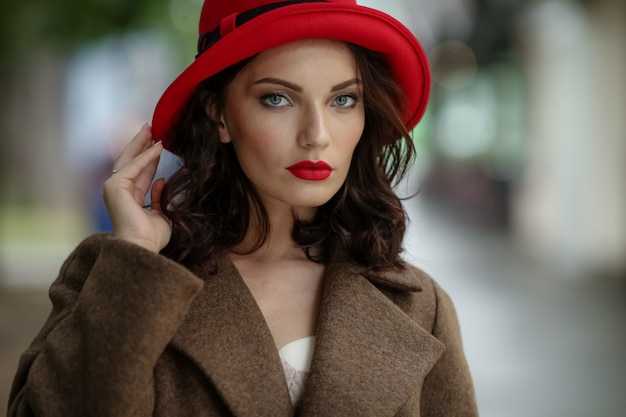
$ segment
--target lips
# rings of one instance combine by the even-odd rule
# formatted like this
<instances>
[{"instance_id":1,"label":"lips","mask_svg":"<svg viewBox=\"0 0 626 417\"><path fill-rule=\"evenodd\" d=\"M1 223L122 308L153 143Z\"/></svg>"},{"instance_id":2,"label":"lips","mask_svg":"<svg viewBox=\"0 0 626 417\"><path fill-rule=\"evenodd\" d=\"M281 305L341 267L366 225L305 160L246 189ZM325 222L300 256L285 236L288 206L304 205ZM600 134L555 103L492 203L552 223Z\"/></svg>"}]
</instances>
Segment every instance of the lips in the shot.
<instances>
[{"instance_id":1,"label":"lips","mask_svg":"<svg viewBox=\"0 0 626 417\"><path fill-rule=\"evenodd\" d=\"M300 179L310 181L322 181L328 178L332 172L332 167L324 161L312 162L314 161L302 161L286 168L291 174Z\"/></svg>"}]
</instances>

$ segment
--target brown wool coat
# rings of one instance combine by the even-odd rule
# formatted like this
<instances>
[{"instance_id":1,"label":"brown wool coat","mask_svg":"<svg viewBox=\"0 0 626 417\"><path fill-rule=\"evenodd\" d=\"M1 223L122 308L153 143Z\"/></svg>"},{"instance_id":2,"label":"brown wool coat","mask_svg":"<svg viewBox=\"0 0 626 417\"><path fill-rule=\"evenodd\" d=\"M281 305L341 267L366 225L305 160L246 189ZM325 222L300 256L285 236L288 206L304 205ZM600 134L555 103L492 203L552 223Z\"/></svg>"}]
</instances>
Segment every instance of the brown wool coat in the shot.
<instances>
[{"instance_id":1,"label":"brown wool coat","mask_svg":"<svg viewBox=\"0 0 626 417\"><path fill-rule=\"evenodd\" d=\"M8 416L70 417L183 416L289 417L336 416L379 417L383 416L446 417L477 415L471 378L464 356L454 308L445 293L424 273L412 267L402 273L362 274L354 264L334 263L328 266L311 371L299 412L293 412L280 360L272 336L250 292L226 255L219 260L218 274L204 278L165 258L106 235L94 235L82 243L66 261L50 290L53 310L43 329L21 358L10 397Z\"/></svg>"}]
</instances>

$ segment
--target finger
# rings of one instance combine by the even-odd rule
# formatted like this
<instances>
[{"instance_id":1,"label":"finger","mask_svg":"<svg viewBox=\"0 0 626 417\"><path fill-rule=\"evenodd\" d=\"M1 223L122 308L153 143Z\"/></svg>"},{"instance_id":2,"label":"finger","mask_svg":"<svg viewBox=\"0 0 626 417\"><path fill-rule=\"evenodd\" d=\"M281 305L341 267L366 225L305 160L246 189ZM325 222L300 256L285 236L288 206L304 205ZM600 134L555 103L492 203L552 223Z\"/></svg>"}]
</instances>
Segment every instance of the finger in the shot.
<instances>
[{"instance_id":1,"label":"finger","mask_svg":"<svg viewBox=\"0 0 626 417\"><path fill-rule=\"evenodd\" d=\"M157 171L160 158L160 151L155 158L150 160L146 167L141 169L139 173L136 177L134 181L136 187L142 193L141 198L145 197L145 192L149 189L154 180L155 175ZM155 144L154 147L158 148L160 145ZM145 152L150 152L153 150L151 149Z\"/></svg>"},{"instance_id":2,"label":"finger","mask_svg":"<svg viewBox=\"0 0 626 417\"><path fill-rule=\"evenodd\" d=\"M157 167L163 147L160 141L158 142L131 160L110 179L127 179L133 181L138 186L148 184L151 182Z\"/></svg>"},{"instance_id":3,"label":"finger","mask_svg":"<svg viewBox=\"0 0 626 417\"><path fill-rule=\"evenodd\" d=\"M127 193L138 203L143 202L145 195L149 188L156 171L160 155L163 149L161 144L157 143L149 149L138 156L121 169L106 180L104 184L104 191L105 195L117 195Z\"/></svg>"},{"instance_id":4,"label":"finger","mask_svg":"<svg viewBox=\"0 0 626 417\"><path fill-rule=\"evenodd\" d=\"M147 124L145 124L127 145L118 157L114 165L114 170L119 170L125 166L130 161L138 155L142 153L152 145L151 127Z\"/></svg>"},{"instance_id":5,"label":"finger","mask_svg":"<svg viewBox=\"0 0 626 417\"><path fill-rule=\"evenodd\" d=\"M161 213L160 199L164 189L166 182L163 178L159 178L152 186L151 193L151 209L156 212Z\"/></svg>"}]
</instances>

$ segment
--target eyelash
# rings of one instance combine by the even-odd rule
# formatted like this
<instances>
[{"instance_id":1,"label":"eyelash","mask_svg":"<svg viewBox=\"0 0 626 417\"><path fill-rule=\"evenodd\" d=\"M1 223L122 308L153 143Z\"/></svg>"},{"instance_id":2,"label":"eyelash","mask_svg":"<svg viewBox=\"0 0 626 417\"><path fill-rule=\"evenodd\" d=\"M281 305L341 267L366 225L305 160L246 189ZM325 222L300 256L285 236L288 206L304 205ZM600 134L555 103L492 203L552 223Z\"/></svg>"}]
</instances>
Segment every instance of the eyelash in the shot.
<instances>
[{"instance_id":1,"label":"eyelash","mask_svg":"<svg viewBox=\"0 0 626 417\"><path fill-rule=\"evenodd\" d=\"M347 94L342 94L336 97L332 102L336 102L339 98L346 97L353 100L353 104L346 106L337 106L340 108L348 109L352 109L356 108L357 104L361 101L360 97L354 94L353 94L345 93Z\"/></svg>"},{"instance_id":2,"label":"eyelash","mask_svg":"<svg viewBox=\"0 0 626 417\"><path fill-rule=\"evenodd\" d=\"M275 108L286 107L283 105L273 105L268 102L271 98L279 97L291 104L291 102L285 95L276 93L271 93L273 94L268 94L261 97L260 100L263 105L271 108Z\"/></svg>"},{"instance_id":3,"label":"eyelash","mask_svg":"<svg viewBox=\"0 0 626 417\"><path fill-rule=\"evenodd\" d=\"M260 98L261 104L267 107L273 108L277 108L286 107L286 105L273 105L269 103L269 100L273 98L279 97L284 100L291 105L291 102L285 95L277 93L273 93L265 95ZM333 106L338 108L347 109L352 109L357 107L357 103L361 102L361 98L355 94L346 93L337 96L333 100L334 104L340 98L346 97L353 100L353 104L346 106Z\"/></svg>"}]
</instances>

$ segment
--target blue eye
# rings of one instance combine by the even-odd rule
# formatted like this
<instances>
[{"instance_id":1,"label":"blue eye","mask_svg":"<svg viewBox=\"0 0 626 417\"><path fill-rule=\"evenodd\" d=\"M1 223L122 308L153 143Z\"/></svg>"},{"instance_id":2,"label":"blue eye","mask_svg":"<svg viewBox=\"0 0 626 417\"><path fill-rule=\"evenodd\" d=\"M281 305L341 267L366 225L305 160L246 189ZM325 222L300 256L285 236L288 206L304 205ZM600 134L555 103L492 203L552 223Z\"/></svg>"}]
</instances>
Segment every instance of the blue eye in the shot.
<instances>
[{"instance_id":1,"label":"blue eye","mask_svg":"<svg viewBox=\"0 0 626 417\"><path fill-rule=\"evenodd\" d=\"M290 105L290 103L286 97L280 94L269 94L261 97L261 102L265 105L271 107L285 107Z\"/></svg>"},{"instance_id":2,"label":"blue eye","mask_svg":"<svg viewBox=\"0 0 626 417\"><path fill-rule=\"evenodd\" d=\"M338 96L334 99L333 104L333 106L341 108L355 108L357 103L359 100L357 97L351 94L344 94L339 96Z\"/></svg>"}]
</instances>

